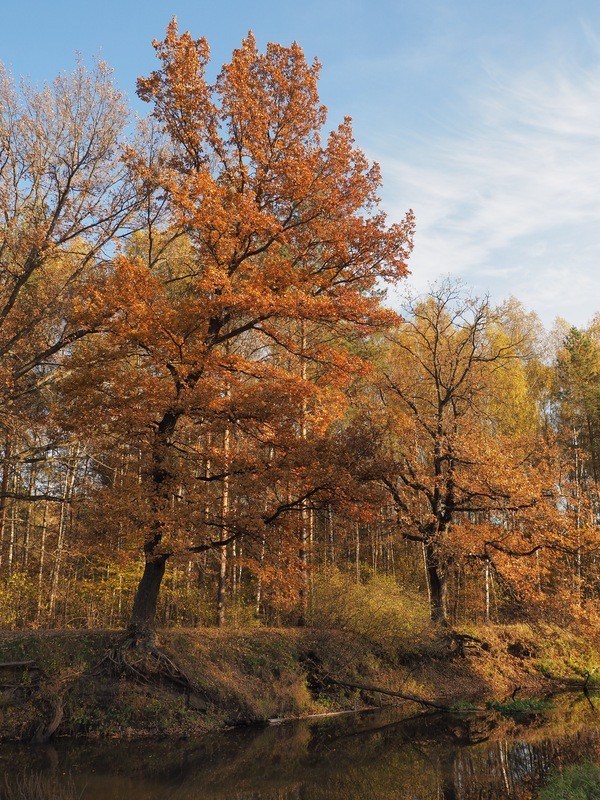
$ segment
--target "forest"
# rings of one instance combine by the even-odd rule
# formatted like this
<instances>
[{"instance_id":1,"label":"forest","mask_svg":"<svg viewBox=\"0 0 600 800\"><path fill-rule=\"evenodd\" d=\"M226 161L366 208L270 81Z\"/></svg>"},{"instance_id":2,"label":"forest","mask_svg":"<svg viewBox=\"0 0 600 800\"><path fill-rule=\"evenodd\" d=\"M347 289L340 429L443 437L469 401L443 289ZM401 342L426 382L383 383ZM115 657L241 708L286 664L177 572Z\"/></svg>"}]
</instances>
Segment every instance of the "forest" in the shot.
<instances>
[{"instance_id":1,"label":"forest","mask_svg":"<svg viewBox=\"0 0 600 800\"><path fill-rule=\"evenodd\" d=\"M440 626L542 619L567 627L595 623L600 592L600 314L582 329L560 320L550 332L516 298L498 305L448 277L420 295L403 292L416 222L410 210L401 221L387 221L378 196L381 173L356 145L349 118L328 132L317 89L320 64L308 63L300 47L270 44L262 53L250 34L213 79L207 41L179 32L174 20L155 47L158 65L136 88L150 113L136 124L106 65L78 66L42 88L0 73L0 628L125 628L144 635L157 627L341 625L345 616L384 609L407 624L427 618ZM386 302L386 289L397 286L403 306Z\"/></svg>"}]
</instances>

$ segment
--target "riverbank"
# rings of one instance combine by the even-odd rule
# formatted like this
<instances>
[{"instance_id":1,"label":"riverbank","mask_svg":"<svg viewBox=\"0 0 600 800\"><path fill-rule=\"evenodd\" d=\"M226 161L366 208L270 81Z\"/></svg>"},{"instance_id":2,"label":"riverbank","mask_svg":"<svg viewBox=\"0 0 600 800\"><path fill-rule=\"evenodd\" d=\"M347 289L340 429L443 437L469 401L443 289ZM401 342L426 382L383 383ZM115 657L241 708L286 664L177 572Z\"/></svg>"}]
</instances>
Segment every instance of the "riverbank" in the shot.
<instances>
[{"instance_id":1,"label":"riverbank","mask_svg":"<svg viewBox=\"0 0 600 800\"><path fill-rule=\"evenodd\" d=\"M452 632L429 629L409 639L374 642L355 634L311 629L223 629L166 630L159 633L159 646L188 678L193 690L176 686L157 673L155 681L146 671L144 678L110 675L100 663L122 635L111 631L37 631L0 633L0 735L3 740L26 740L65 736L131 738L192 736L237 725L334 712L403 701L373 688L419 697L434 703L460 708L496 700L540 696L568 685L599 682L600 643L597 631L586 631L577 635L552 625L487 626Z\"/></svg>"}]
</instances>

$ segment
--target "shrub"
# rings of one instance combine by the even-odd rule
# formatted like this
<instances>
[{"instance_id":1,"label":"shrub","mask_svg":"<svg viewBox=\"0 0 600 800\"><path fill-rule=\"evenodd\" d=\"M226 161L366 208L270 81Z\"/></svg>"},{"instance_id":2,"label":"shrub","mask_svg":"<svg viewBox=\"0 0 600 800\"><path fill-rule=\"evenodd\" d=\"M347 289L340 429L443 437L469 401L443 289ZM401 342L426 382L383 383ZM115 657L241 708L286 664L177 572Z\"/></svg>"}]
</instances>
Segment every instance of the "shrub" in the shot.
<instances>
[{"instance_id":1,"label":"shrub","mask_svg":"<svg viewBox=\"0 0 600 800\"><path fill-rule=\"evenodd\" d=\"M362 582L356 582L355 578L336 569L316 574L314 578L313 599L310 621L313 627L344 630L365 637L386 648L395 648L408 638L414 639L415 634L429 627L429 613L426 604L420 596L403 588L392 577L372 575Z\"/></svg>"}]
</instances>

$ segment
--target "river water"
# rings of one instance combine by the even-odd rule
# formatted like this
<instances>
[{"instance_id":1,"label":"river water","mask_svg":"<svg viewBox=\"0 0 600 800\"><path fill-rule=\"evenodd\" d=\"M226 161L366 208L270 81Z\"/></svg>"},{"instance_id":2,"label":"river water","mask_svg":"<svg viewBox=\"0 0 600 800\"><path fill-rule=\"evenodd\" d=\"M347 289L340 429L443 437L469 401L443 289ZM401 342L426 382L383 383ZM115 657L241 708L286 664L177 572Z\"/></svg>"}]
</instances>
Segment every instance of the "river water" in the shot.
<instances>
[{"instance_id":1,"label":"river water","mask_svg":"<svg viewBox=\"0 0 600 800\"><path fill-rule=\"evenodd\" d=\"M407 711L393 709L250 729L239 729L197 740L126 742L59 741L43 747L4 746L0 751L0 798L25 800L229 800L531 800L541 795L543 800L600 799L600 763L600 698L565 695L558 700L554 710L543 715L505 716L498 714L447 715L437 714L407 716ZM587 787L578 794L566 794L565 785Z\"/></svg>"}]
</instances>

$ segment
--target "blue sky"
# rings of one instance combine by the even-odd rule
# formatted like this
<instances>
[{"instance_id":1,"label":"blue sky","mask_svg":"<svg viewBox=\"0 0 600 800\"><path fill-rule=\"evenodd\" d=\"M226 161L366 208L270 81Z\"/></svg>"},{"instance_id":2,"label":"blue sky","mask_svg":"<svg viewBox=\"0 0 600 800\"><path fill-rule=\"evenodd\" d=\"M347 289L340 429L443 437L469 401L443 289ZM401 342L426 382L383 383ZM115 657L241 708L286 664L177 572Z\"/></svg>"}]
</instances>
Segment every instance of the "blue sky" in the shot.
<instances>
[{"instance_id":1,"label":"blue sky","mask_svg":"<svg viewBox=\"0 0 600 800\"><path fill-rule=\"evenodd\" d=\"M77 50L88 60L97 53L114 68L116 83L133 98L136 78L155 68L151 39L161 38L171 16L178 16L180 28L208 37L217 68L251 28L260 43L298 41L310 58L317 56L322 63L321 96L330 111L331 127L347 114L353 117L357 143L383 167L383 205L393 221L412 206L417 216L416 246L411 263L411 283L420 290L440 275L454 274L480 293L489 292L495 301L513 294L551 326L556 315L582 326L600 309L600 3L584 0L446 0L389 0L306 0L302 3L266 0L209 2L186 0L107 0L92 2L0 0L0 59L16 73L42 82L73 66Z\"/></svg>"}]
</instances>

